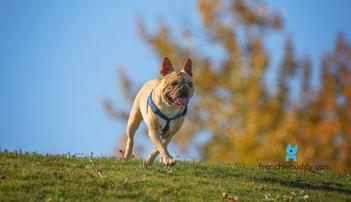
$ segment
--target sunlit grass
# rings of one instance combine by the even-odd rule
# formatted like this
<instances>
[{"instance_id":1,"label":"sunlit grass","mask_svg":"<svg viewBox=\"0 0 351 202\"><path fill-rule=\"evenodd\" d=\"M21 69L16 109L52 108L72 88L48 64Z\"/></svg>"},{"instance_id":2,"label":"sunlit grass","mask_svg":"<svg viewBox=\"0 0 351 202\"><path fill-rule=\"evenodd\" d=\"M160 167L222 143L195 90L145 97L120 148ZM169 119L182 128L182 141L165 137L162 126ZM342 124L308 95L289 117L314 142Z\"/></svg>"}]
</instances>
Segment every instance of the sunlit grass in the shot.
<instances>
[{"instance_id":1,"label":"sunlit grass","mask_svg":"<svg viewBox=\"0 0 351 202\"><path fill-rule=\"evenodd\" d=\"M260 170L256 167L251 167L234 164L212 164L196 162L180 162L174 167L164 167L157 163L151 167L146 169L140 160L134 160L127 163L114 158L100 157L76 157L69 155L47 156L35 154L23 154L0 152L0 201L220 201L231 199L241 201L289 200L298 201L304 200L309 201L344 201L351 200L351 183L350 176L333 173L298 171L272 171Z\"/></svg>"}]
</instances>

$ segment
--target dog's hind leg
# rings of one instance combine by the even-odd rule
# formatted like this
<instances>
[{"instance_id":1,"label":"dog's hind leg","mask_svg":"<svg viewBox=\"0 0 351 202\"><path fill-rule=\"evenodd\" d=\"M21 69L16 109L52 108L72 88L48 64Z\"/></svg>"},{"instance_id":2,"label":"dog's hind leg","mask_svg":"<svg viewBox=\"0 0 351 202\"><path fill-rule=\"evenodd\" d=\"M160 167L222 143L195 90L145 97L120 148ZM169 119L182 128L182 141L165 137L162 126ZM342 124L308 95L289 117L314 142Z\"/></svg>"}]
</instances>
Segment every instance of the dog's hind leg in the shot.
<instances>
[{"instance_id":1,"label":"dog's hind leg","mask_svg":"<svg viewBox=\"0 0 351 202\"><path fill-rule=\"evenodd\" d=\"M136 100L138 100L137 98L133 105L132 109L129 116L127 127L127 139L125 151L124 155L124 159L129 159L131 156L134 143L134 136L136 131L139 126L139 125L142 120L142 115L140 111L139 102Z\"/></svg>"}]
</instances>

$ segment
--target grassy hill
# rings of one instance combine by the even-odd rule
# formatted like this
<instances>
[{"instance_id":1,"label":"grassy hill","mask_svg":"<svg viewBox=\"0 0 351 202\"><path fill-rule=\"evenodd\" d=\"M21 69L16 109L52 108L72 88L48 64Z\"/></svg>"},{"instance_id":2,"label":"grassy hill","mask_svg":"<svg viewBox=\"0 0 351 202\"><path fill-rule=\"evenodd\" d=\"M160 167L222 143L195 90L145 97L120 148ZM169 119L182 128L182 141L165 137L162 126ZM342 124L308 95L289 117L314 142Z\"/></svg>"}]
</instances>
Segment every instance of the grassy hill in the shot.
<instances>
[{"instance_id":1,"label":"grassy hill","mask_svg":"<svg viewBox=\"0 0 351 202\"><path fill-rule=\"evenodd\" d=\"M251 167L233 164L213 164L194 162L180 162L174 167L169 168L162 166L157 163L148 169L144 168L141 160L136 160L126 163L113 158L104 158L76 157L68 155L52 156L46 156L35 154L21 154L0 152L0 201L231 201L281 201L285 200L292 201L351 201L351 181L349 175L339 175L334 173L278 170L272 171L260 170L256 167Z\"/></svg>"}]
</instances>

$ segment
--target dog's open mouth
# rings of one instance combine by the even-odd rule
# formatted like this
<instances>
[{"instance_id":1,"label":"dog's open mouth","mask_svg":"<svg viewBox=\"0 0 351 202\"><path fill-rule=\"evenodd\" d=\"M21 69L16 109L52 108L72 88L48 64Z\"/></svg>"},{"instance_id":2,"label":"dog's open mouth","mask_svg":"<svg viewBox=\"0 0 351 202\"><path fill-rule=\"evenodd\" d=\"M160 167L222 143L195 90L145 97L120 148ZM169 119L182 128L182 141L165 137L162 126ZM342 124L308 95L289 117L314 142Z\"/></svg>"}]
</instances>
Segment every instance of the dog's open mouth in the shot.
<instances>
[{"instance_id":1,"label":"dog's open mouth","mask_svg":"<svg viewBox=\"0 0 351 202\"><path fill-rule=\"evenodd\" d=\"M167 93L166 96L169 102L173 104L173 105L186 106L188 104L189 100L189 98L185 97L179 97L175 98L175 99L170 96Z\"/></svg>"},{"instance_id":2,"label":"dog's open mouth","mask_svg":"<svg viewBox=\"0 0 351 202\"><path fill-rule=\"evenodd\" d=\"M189 100L189 98L185 97L178 97L177 99L176 97L175 104L183 106L186 106L188 104Z\"/></svg>"}]
</instances>

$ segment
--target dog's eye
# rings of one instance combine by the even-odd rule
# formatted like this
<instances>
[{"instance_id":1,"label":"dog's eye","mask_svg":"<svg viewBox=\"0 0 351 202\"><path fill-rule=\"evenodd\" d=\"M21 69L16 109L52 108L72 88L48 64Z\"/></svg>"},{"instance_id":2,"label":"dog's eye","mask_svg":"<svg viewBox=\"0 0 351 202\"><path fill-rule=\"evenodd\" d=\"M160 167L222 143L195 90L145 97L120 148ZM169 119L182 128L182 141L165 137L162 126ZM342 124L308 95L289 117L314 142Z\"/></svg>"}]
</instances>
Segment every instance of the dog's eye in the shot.
<instances>
[{"instance_id":1,"label":"dog's eye","mask_svg":"<svg viewBox=\"0 0 351 202\"><path fill-rule=\"evenodd\" d=\"M175 82L174 80L171 84L172 86L176 86L177 84L176 80Z\"/></svg>"},{"instance_id":2,"label":"dog's eye","mask_svg":"<svg viewBox=\"0 0 351 202\"><path fill-rule=\"evenodd\" d=\"M192 87L193 85L192 81L191 83L190 81L189 86Z\"/></svg>"}]
</instances>

